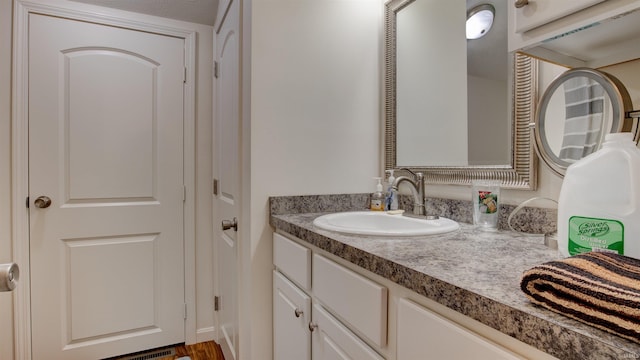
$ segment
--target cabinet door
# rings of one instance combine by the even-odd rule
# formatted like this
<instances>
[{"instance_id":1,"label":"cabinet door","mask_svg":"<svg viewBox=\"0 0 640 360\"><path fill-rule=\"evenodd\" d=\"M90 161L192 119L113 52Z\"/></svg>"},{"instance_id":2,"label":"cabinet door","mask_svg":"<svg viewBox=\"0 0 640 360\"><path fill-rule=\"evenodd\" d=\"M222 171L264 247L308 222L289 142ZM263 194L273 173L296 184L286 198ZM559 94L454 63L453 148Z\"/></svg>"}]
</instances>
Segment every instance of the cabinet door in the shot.
<instances>
[{"instance_id":1,"label":"cabinet door","mask_svg":"<svg viewBox=\"0 0 640 360\"><path fill-rule=\"evenodd\" d=\"M314 254L312 270L314 295L323 305L351 327L378 346L385 346L387 339L387 313L388 289L355 272L348 269L325 257Z\"/></svg>"},{"instance_id":2,"label":"cabinet door","mask_svg":"<svg viewBox=\"0 0 640 360\"><path fill-rule=\"evenodd\" d=\"M551 22L562 17L572 14L588 7L604 1L605 0L529 0L529 4L519 8L512 7L512 13L514 16L515 33L521 33Z\"/></svg>"},{"instance_id":3,"label":"cabinet door","mask_svg":"<svg viewBox=\"0 0 640 360\"><path fill-rule=\"evenodd\" d=\"M397 345L397 360L432 359L472 359L479 360L518 359L522 358L478 335L432 312L425 308L405 299L400 299L398 306Z\"/></svg>"},{"instance_id":4,"label":"cabinet door","mask_svg":"<svg viewBox=\"0 0 640 360\"><path fill-rule=\"evenodd\" d=\"M313 309L313 322L316 326L313 332L313 360L385 360L381 356L349 330L318 304L314 304Z\"/></svg>"},{"instance_id":5,"label":"cabinet door","mask_svg":"<svg viewBox=\"0 0 640 360\"><path fill-rule=\"evenodd\" d=\"M274 310L273 314L274 344L274 359L285 360L291 359L300 360L310 360L311 352L311 333L308 326L311 319L311 302L310 297L303 292L281 274L274 270Z\"/></svg>"},{"instance_id":6,"label":"cabinet door","mask_svg":"<svg viewBox=\"0 0 640 360\"><path fill-rule=\"evenodd\" d=\"M274 264L279 271L296 284L307 290L311 290L311 249L298 244L291 240L279 234L273 233L273 250Z\"/></svg>"}]
</instances>

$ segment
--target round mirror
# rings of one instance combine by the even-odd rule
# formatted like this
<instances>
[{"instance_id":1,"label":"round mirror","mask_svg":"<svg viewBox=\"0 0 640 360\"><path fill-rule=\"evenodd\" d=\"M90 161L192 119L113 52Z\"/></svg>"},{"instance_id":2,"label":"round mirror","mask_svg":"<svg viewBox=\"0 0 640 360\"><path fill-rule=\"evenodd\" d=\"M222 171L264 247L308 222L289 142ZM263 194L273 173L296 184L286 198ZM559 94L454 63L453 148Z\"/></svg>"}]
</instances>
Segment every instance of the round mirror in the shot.
<instances>
[{"instance_id":1,"label":"round mirror","mask_svg":"<svg viewBox=\"0 0 640 360\"><path fill-rule=\"evenodd\" d=\"M625 116L631 109L631 102L628 92L619 80L609 74L589 68L575 68L567 71L556 78L545 91L537 109L535 128L535 143L537 152L545 163L560 176L564 176L567 167L571 164L599 149L607 133L637 130L633 125L633 120Z\"/></svg>"}]
</instances>

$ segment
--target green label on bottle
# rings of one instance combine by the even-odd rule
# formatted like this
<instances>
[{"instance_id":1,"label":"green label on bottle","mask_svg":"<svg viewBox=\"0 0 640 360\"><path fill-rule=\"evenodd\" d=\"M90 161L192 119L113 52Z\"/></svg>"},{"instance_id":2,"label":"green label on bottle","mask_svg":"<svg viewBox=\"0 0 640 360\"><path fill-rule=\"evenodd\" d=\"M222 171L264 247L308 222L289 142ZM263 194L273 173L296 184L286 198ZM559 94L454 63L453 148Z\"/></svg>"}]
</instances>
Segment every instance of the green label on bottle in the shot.
<instances>
[{"instance_id":1,"label":"green label on bottle","mask_svg":"<svg viewBox=\"0 0 640 360\"><path fill-rule=\"evenodd\" d=\"M574 216L569 219L568 236L568 251L570 255L574 255L592 251L599 251L612 252L620 254L624 254L624 225L620 221L614 220Z\"/></svg>"}]
</instances>

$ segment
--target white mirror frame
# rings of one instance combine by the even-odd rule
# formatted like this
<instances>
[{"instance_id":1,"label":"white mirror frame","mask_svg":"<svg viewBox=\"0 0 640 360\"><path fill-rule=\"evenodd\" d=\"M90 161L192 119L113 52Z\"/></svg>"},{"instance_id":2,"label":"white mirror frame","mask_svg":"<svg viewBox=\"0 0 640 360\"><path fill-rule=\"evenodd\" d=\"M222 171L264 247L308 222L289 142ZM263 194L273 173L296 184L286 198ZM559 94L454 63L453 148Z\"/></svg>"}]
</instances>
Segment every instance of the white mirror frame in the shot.
<instances>
[{"instance_id":1,"label":"white mirror frame","mask_svg":"<svg viewBox=\"0 0 640 360\"><path fill-rule=\"evenodd\" d=\"M533 121L536 105L538 82L537 71L538 63L536 59L520 53L514 53L513 95L512 117L513 121L512 132L511 162L507 165L475 166L466 166L410 167L411 171L424 173L426 184L470 185L474 179L500 180L502 188L526 190L535 190L537 185L537 160L530 131L530 125ZM384 125L385 139L384 162L385 169L394 169L399 170L396 160L396 52L396 18L397 12L416 0L390 0L385 5L385 118Z\"/></svg>"}]
</instances>

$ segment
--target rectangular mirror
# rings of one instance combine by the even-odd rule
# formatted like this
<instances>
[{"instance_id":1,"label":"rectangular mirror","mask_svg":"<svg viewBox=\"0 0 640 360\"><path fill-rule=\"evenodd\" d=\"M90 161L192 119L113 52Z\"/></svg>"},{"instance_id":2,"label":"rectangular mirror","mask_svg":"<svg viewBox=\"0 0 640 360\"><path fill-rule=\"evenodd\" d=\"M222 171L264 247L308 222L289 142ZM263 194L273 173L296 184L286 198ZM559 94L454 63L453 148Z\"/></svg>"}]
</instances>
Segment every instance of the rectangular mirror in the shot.
<instances>
[{"instance_id":1,"label":"rectangular mirror","mask_svg":"<svg viewBox=\"0 0 640 360\"><path fill-rule=\"evenodd\" d=\"M427 183L469 185L473 179L501 180L503 187L530 190L536 187L536 160L531 142L529 126L533 119L537 86L537 60L523 54L507 52L507 0L458 0L452 1L430 0L390 0L385 7L386 106L385 113L385 169L409 168L424 173ZM467 11L480 4L491 4L495 9L495 19L492 27L484 37L467 41L465 34Z\"/></svg>"}]
</instances>

